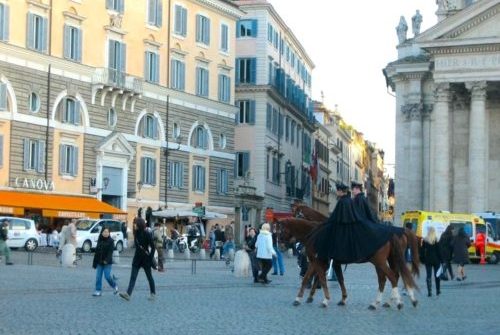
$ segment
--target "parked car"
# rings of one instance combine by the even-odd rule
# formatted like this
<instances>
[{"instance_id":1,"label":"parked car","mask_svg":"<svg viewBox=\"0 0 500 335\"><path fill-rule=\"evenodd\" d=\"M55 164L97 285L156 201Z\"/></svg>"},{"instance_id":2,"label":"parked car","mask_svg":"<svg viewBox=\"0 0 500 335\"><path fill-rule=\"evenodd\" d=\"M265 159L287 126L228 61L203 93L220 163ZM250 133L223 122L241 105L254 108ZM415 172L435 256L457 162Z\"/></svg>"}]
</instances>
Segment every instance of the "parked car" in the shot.
<instances>
[{"instance_id":1,"label":"parked car","mask_svg":"<svg viewBox=\"0 0 500 335\"><path fill-rule=\"evenodd\" d=\"M84 252L90 252L91 250L96 248L99 235L103 227L110 229L110 235L114 240L116 251L121 252L124 247L124 241L123 234L121 230L121 223L118 221L106 219L79 219L76 224L77 232L77 248L80 248Z\"/></svg>"},{"instance_id":2,"label":"parked car","mask_svg":"<svg viewBox=\"0 0 500 335\"><path fill-rule=\"evenodd\" d=\"M26 251L34 251L38 247L39 241L39 235L36 229L35 222L30 219L11 217L0 217L0 221L5 218L8 218L10 221L7 244L11 248L19 248L24 247Z\"/></svg>"}]
</instances>

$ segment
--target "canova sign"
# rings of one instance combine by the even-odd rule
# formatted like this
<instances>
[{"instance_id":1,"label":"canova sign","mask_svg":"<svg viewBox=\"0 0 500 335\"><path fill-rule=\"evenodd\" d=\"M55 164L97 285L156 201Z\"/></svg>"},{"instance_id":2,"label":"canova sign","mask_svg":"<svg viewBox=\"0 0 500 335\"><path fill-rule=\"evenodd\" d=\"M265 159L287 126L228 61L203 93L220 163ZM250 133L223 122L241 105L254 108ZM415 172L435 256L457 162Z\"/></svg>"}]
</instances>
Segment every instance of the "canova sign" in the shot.
<instances>
[{"instance_id":1,"label":"canova sign","mask_svg":"<svg viewBox=\"0 0 500 335\"><path fill-rule=\"evenodd\" d=\"M28 178L16 177L15 180L15 186L16 188L20 188L33 189L43 191L54 191L55 189L55 185L53 181L48 181L44 179L39 178L39 179L32 178Z\"/></svg>"}]
</instances>

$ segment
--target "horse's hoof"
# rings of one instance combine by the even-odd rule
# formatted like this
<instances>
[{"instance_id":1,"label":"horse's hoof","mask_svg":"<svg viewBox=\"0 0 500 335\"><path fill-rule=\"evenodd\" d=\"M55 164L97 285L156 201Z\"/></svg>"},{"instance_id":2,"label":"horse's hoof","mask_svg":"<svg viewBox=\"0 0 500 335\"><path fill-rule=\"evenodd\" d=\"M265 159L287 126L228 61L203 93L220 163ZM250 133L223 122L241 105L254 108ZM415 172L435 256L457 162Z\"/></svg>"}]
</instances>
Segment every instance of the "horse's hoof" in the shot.
<instances>
[{"instance_id":1,"label":"horse's hoof","mask_svg":"<svg viewBox=\"0 0 500 335\"><path fill-rule=\"evenodd\" d=\"M340 306L345 306L346 305L345 301L341 301L343 300L339 301L337 305Z\"/></svg>"},{"instance_id":2,"label":"horse's hoof","mask_svg":"<svg viewBox=\"0 0 500 335\"><path fill-rule=\"evenodd\" d=\"M401 303L400 302L397 306L398 310L401 310L403 308L403 304Z\"/></svg>"},{"instance_id":3,"label":"horse's hoof","mask_svg":"<svg viewBox=\"0 0 500 335\"><path fill-rule=\"evenodd\" d=\"M308 297L306 301L306 303L312 303L313 302L313 298L312 297Z\"/></svg>"},{"instance_id":4,"label":"horse's hoof","mask_svg":"<svg viewBox=\"0 0 500 335\"><path fill-rule=\"evenodd\" d=\"M368 309L371 310L376 310L376 306L372 305L369 305Z\"/></svg>"},{"instance_id":5,"label":"horse's hoof","mask_svg":"<svg viewBox=\"0 0 500 335\"><path fill-rule=\"evenodd\" d=\"M413 307L417 307L418 303L418 300L414 300L416 301L412 301L412 303Z\"/></svg>"},{"instance_id":6,"label":"horse's hoof","mask_svg":"<svg viewBox=\"0 0 500 335\"><path fill-rule=\"evenodd\" d=\"M385 308L390 308L391 306L389 303L385 302L382 306Z\"/></svg>"},{"instance_id":7,"label":"horse's hoof","mask_svg":"<svg viewBox=\"0 0 500 335\"><path fill-rule=\"evenodd\" d=\"M328 304L323 302L320 304L321 309L322 308L327 308L328 306Z\"/></svg>"},{"instance_id":8,"label":"horse's hoof","mask_svg":"<svg viewBox=\"0 0 500 335\"><path fill-rule=\"evenodd\" d=\"M299 306L301 304L300 301L295 300L293 303L293 306Z\"/></svg>"}]
</instances>

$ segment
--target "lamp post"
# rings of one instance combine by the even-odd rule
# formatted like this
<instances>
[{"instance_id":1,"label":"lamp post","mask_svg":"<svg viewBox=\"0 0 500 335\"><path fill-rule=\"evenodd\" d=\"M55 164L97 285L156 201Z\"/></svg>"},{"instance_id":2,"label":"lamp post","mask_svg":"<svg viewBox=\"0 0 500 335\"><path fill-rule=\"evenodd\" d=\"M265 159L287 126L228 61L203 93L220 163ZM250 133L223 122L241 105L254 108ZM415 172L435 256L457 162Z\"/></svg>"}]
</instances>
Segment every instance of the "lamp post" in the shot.
<instances>
[{"instance_id":1,"label":"lamp post","mask_svg":"<svg viewBox=\"0 0 500 335\"><path fill-rule=\"evenodd\" d=\"M172 176L169 175L169 167L168 169L169 161L169 150L173 150L176 151L180 150L181 145L182 141L182 137L181 135L177 135L174 139L177 146L176 148L169 149L168 144L168 140L165 150L166 169L165 176L165 180L166 184L165 189L165 209L169 208L168 207L167 203L168 197L168 178ZM167 132L167 140L168 138L168 130ZM171 170L170 173L171 175Z\"/></svg>"}]
</instances>

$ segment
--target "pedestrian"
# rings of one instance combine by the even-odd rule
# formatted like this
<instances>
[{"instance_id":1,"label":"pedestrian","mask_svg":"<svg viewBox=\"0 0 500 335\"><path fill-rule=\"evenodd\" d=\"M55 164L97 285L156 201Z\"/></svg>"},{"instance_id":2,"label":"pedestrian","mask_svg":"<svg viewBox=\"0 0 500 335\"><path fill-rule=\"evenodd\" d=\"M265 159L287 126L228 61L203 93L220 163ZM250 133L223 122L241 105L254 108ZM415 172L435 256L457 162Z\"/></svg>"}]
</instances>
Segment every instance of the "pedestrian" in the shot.
<instances>
[{"instance_id":1,"label":"pedestrian","mask_svg":"<svg viewBox=\"0 0 500 335\"><path fill-rule=\"evenodd\" d=\"M76 251L77 243L76 239L77 235L76 223L76 219L71 219L71 221L66 220L65 225L62 229L60 235L59 253L61 256L61 264L64 266L72 267L76 266Z\"/></svg>"},{"instance_id":2,"label":"pedestrian","mask_svg":"<svg viewBox=\"0 0 500 335\"><path fill-rule=\"evenodd\" d=\"M258 278L262 283L267 284L271 283L271 280L268 280L267 276L272 266L272 258L276 257L276 253L273 247L272 242L272 235L270 231L270 226L268 223L264 223L261 228L256 242L257 258L260 264L261 272Z\"/></svg>"},{"instance_id":3,"label":"pedestrian","mask_svg":"<svg viewBox=\"0 0 500 335\"><path fill-rule=\"evenodd\" d=\"M432 277L434 272L434 274L436 289L436 295L439 296L440 294L440 279L438 275L437 277L437 272L442 262L440 251L440 247L437 239L436 232L434 227L429 227L427 234L423 241L421 249L422 261L425 265L426 269L426 281L427 287L428 297L432 297Z\"/></svg>"},{"instance_id":4,"label":"pedestrian","mask_svg":"<svg viewBox=\"0 0 500 335\"><path fill-rule=\"evenodd\" d=\"M125 221L124 220L121 224L121 230L123 235L124 247L127 248L128 248L128 238L127 225Z\"/></svg>"},{"instance_id":5,"label":"pedestrian","mask_svg":"<svg viewBox=\"0 0 500 335\"><path fill-rule=\"evenodd\" d=\"M452 280L454 279L454 275L453 270L451 264L453 253L453 227L449 224L441 236L439 242L440 249L443 265L443 273L449 272L450 278Z\"/></svg>"},{"instance_id":6,"label":"pedestrian","mask_svg":"<svg viewBox=\"0 0 500 335\"><path fill-rule=\"evenodd\" d=\"M146 229L146 222L141 217L137 217L135 223L137 228L134 233L135 252L133 257L131 275L128 288L126 292L120 292L120 297L128 301L129 301L133 291L137 277L140 268L143 268L149 284L150 292L149 300L154 300L156 295L155 284L152 274L152 270L154 253L155 248L152 235Z\"/></svg>"},{"instance_id":7,"label":"pedestrian","mask_svg":"<svg viewBox=\"0 0 500 335\"><path fill-rule=\"evenodd\" d=\"M248 231L248 235L246 241L245 249L249 255L254 283L258 282L259 267L258 262L256 256L256 248L255 246L257 238L257 237L255 229L256 228L250 227Z\"/></svg>"},{"instance_id":8,"label":"pedestrian","mask_svg":"<svg viewBox=\"0 0 500 335\"><path fill-rule=\"evenodd\" d=\"M277 256L272 259L272 263L273 271L272 275L278 275L278 271L281 276L283 276L285 272L285 268L283 260L283 256L279 246L278 235L280 233L277 228L277 224L275 222L273 225L272 237L273 247L276 255Z\"/></svg>"},{"instance_id":9,"label":"pedestrian","mask_svg":"<svg viewBox=\"0 0 500 335\"><path fill-rule=\"evenodd\" d=\"M465 270L465 264L469 263L468 249L471 244L469 236L465 232L464 228L462 226L458 232L453 241L453 261L458 264L457 271L457 276L456 280L461 281L466 279Z\"/></svg>"},{"instance_id":10,"label":"pedestrian","mask_svg":"<svg viewBox=\"0 0 500 335\"><path fill-rule=\"evenodd\" d=\"M95 291L93 296L102 296L102 279L103 273L105 278L108 283L114 290L114 294L118 294L118 287L116 282L111 274L112 268L113 259L114 241L110 236L109 228L104 227L101 232L98 239L93 260L93 268L96 269L96 276Z\"/></svg>"},{"instance_id":11,"label":"pedestrian","mask_svg":"<svg viewBox=\"0 0 500 335\"><path fill-rule=\"evenodd\" d=\"M158 256L158 271L160 272L164 272L164 262L163 243L163 239L164 235L159 222L154 223L154 230L153 235L154 243Z\"/></svg>"},{"instance_id":12,"label":"pedestrian","mask_svg":"<svg viewBox=\"0 0 500 335\"><path fill-rule=\"evenodd\" d=\"M8 218L4 218L0 227L0 255L2 255L5 257L6 265L13 265L13 264L10 259L11 255L10 249L8 245L7 246L8 235L8 231L10 223L10 221Z\"/></svg>"}]
</instances>

